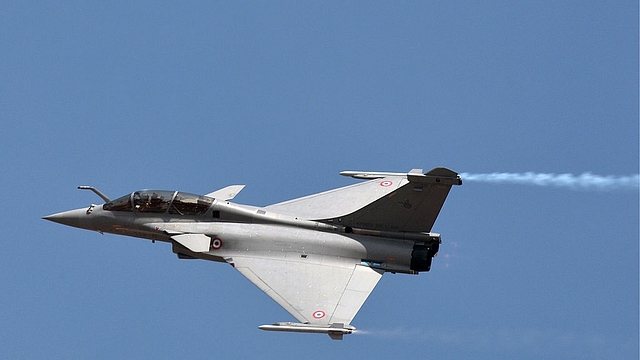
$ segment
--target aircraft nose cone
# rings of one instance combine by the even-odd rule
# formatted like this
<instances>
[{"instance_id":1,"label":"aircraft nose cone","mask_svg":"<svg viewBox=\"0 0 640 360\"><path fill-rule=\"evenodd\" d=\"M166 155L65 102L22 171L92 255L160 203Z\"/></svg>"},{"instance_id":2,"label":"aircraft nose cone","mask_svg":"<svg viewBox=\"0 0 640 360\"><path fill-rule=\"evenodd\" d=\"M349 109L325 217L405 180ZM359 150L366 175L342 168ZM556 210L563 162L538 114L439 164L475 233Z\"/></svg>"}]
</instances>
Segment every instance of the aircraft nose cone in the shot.
<instances>
[{"instance_id":1,"label":"aircraft nose cone","mask_svg":"<svg viewBox=\"0 0 640 360\"><path fill-rule=\"evenodd\" d=\"M85 209L75 209L77 210L72 210L58 213L42 217L43 219L69 226L87 229L90 228L91 222L90 216Z\"/></svg>"}]
</instances>

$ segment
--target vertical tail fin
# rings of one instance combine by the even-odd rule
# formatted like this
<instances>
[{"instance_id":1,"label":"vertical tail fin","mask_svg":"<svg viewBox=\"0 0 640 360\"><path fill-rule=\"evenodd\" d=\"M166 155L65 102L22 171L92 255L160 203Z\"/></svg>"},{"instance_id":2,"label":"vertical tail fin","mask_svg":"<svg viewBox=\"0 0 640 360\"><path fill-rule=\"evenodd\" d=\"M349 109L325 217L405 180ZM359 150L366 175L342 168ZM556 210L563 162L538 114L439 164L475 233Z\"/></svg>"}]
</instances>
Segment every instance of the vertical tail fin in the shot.
<instances>
[{"instance_id":1,"label":"vertical tail fin","mask_svg":"<svg viewBox=\"0 0 640 360\"><path fill-rule=\"evenodd\" d=\"M391 231L414 232L430 232L450 190L453 185L461 185L462 181L456 172L445 168L435 168L424 174L412 172L405 175L408 182L393 191L350 214L330 220L341 223L345 226L368 229ZM386 177L373 180L384 184Z\"/></svg>"}]
</instances>

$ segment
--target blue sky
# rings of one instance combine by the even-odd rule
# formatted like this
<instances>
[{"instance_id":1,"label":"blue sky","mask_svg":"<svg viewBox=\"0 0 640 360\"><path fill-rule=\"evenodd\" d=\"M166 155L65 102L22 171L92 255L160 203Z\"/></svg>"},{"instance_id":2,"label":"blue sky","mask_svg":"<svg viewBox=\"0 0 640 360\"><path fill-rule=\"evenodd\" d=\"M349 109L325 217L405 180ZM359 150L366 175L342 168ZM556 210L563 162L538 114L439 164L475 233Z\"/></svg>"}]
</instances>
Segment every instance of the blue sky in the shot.
<instances>
[{"instance_id":1,"label":"blue sky","mask_svg":"<svg viewBox=\"0 0 640 360\"><path fill-rule=\"evenodd\" d=\"M627 2L289 2L73 2L8 1L0 4L0 183L5 198L0 275L0 350L8 358L341 358L352 357L403 358L638 359L638 190L573 190L565 188L467 182L453 189L433 230L442 234L443 244L430 272L415 276L386 274L352 323L364 332L335 342L323 335L263 333L257 325L293 319L228 265L176 259L169 245L69 228L41 220L41 216L101 201L93 193L75 190L77 185L94 185L113 198L141 188L173 189L202 194L235 183L248 185L235 201L255 205L266 205L355 182L337 174L343 170L395 171L442 166L468 173L515 172L627 175L638 174L638 2Z\"/></svg>"}]
</instances>

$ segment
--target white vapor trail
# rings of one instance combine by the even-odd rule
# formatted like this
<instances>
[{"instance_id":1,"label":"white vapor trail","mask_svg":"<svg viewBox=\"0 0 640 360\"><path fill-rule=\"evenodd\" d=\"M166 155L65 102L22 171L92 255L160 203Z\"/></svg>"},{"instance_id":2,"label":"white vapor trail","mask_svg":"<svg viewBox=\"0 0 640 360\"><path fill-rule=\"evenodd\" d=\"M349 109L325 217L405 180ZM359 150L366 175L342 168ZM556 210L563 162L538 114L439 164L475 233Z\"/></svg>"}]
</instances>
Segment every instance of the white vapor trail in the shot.
<instances>
[{"instance_id":1,"label":"white vapor trail","mask_svg":"<svg viewBox=\"0 0 640 360\"><path fill-rule=\"evenodd\" d=\"M428 340L430 345L438 348L455 346L480 351L512 351L531 353L565 352L569 350L575 350L586 351L590 353L610 353L624 349L624 351L633 351L638 340L632 336L618 335L614 337L601 333L562 331L552 329L540 328L468 328L461 329L453 328L433 328L429 329L400 327L395 329L384 330L380 329L368 330L356 330L354 334L391 340L395 339L421 343Z\"/></svg>"},{"instance_id":2,"label":"white vapor trail","mask_svg":"<svg viewBox=\"0 0 640 360\"><path fill-rule=\"evenodd\" d=\"M463 181L481 182L490 183L501 183L531 185L550 187L558 187L569 188L575 190L599 190L603 191L618 190L638 190L640 186L640 178L638 174L626 176L616 176L610 175L606 176L596 175L587 172L580 175L567 174L539 173L528 172L524 173L493 173L481 174L461 173L460 175Z\"/></svg>"}]
</instances>

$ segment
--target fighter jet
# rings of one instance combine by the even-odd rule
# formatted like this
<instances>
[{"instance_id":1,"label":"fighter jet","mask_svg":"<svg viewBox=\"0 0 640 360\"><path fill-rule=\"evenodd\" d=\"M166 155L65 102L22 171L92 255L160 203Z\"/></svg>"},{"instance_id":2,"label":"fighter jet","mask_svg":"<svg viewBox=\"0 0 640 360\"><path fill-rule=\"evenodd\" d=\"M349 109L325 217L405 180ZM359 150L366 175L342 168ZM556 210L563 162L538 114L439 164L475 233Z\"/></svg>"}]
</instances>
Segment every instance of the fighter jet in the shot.
<instances>
[{"instance_id":1,"label":"fighter jet","mask_svg":"<svg viewBox=\"0 0 640 360\"><path fill-rule=\"evenodd\" d=\"M44 219L73 227L170 243L173 251L181 259L200 259L228 263L298 320L258 326L263 330L328 334L333 340L341 340L345 334L351 334L355 329L351 322L384 273L416 274L429 271L441 243L441 236L431 230L452 186L463 184L460 175L446 168L435 168L424 174L420 168L404 173L345 171L340 174L367 181L264 207L247 206L230 202L245 185L233 185L203 196L179 191L149 190L136 191L113 200L92 186L79 186L96 193L106 203L44 216Z\"/></svg>"}]
</instances>

